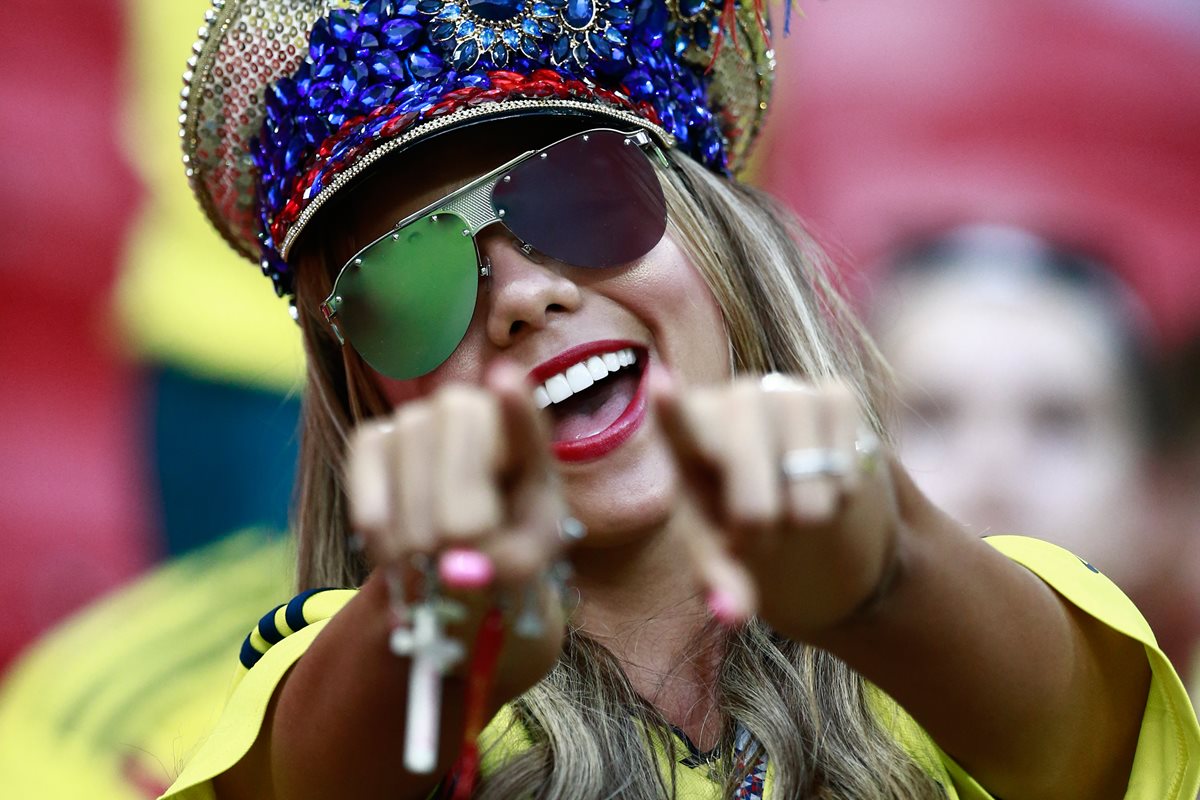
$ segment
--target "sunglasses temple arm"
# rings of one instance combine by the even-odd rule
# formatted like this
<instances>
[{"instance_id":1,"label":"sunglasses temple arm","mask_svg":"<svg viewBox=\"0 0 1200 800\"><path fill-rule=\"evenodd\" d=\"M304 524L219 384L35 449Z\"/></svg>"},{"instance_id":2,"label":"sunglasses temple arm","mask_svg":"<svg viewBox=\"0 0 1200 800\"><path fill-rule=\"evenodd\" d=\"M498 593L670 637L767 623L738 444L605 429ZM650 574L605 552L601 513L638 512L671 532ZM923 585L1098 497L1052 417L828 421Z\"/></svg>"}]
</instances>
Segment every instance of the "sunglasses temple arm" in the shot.
<instances>
[{"instance_id":1,"label":"sunglasses temple arm","mask_svg":"<svg viewBox=\"0 0 1200 800\"><path fill-rule=\"evenodd\" d=\"M335 320L337 313L337 308L334 300L327 300L321 304L320 308L326 321L341 347L345 345L345 339L340 329Z\"/></svg>"}]
</instances>

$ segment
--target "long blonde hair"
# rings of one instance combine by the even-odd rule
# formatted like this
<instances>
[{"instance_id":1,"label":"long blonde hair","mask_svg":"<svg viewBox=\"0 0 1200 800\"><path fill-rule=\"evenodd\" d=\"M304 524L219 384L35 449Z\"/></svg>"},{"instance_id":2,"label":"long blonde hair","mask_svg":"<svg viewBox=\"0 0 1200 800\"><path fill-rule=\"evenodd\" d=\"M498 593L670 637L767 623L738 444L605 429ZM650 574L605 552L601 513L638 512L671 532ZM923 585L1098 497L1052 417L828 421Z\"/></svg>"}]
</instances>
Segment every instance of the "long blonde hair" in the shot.
<instances>
[{"instance_id":1,"label":"long blonde hair","mask_svg":"<svg viewBox=\"0 0 1200 800\"><path fill-rule=\"evenodd\" d=\"M819 252L772 199L752 188L717 177L682 154L669 153L673 169L660 171L668 204L670 232L703 275L724 314L735 372L781 371L813 378L836 377L854 387L872 424L881 430L877 409L885 371L874 350L828 280ZM717 698L725 725L711 767L729 797L744 776L733 754L739 725L769 756L773 772L773 797L891 799L945 798L945 793L880 726L868 704L864 681L833 655L781 637L757 621L729 634L718 674ZM664 775L654 751L673 753L673 732L667 720L633 689L616 659L602 646L572 628L554 670L535 687L511 703L515 721L533 744L492 771L478 795L489 800L529 797L586 800L613 797L653 800L673 796L674 766ZM302 418L301 458L297 494L300 586L359 586L370 569L349 539L340 466L349 429L362 419L388 411L388 406L353 351L339 349L316 308L331 284L330 258L315 249L301 257L297 272L297 299L310 364ZM326 249L345 249L326 240Z\"/></svg>"}]
</instances>

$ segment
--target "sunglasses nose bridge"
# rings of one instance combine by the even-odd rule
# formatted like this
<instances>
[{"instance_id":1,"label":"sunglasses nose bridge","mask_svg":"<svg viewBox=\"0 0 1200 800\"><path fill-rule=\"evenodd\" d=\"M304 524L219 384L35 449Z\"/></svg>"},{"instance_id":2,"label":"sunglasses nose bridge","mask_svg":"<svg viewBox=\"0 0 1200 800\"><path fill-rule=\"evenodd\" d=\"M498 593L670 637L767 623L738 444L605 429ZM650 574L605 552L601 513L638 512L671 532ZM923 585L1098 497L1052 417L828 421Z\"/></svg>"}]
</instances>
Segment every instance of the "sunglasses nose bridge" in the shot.
<instances>
[{"instance_id":1,"label":"sunglasses nose bridge","mask_svg":"<svg viewBox=\"0 0 1200 800\"><path fill-rule=\"evenodd\" d=\"M485 260L489 251L493 247L511 248L516 250L533 263L540 264L544 263L544 256L531 245L523 241L505 225L502 218L497 218L480 229L475 235L476 247L479 252L481 261Z\"/></svg>"}]
</instances>

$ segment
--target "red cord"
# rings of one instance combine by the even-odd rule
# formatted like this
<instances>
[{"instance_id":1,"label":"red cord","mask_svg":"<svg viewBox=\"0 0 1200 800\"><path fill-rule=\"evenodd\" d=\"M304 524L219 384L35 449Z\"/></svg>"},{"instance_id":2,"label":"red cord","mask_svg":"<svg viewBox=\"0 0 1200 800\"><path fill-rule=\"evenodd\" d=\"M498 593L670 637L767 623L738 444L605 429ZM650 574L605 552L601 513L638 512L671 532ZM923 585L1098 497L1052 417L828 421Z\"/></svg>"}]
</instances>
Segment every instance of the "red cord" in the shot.
<instances>
[{"instance_id":1,"label":"red cord","mask_svg":"<svg viewBox=\"0 0 1200 800\"><path fill-rule=\"evenodd\" d=\"M477 740L488 720L484 717L495 680L497 663L504 637L504 627L499 608L493 607L485 615L478 632L468 675L468 681L465 694L465 717L461 752L450 774L454 782L451 800L468 800L474 793L479 777L479 756Z\"/></svg>"}]
</instances>

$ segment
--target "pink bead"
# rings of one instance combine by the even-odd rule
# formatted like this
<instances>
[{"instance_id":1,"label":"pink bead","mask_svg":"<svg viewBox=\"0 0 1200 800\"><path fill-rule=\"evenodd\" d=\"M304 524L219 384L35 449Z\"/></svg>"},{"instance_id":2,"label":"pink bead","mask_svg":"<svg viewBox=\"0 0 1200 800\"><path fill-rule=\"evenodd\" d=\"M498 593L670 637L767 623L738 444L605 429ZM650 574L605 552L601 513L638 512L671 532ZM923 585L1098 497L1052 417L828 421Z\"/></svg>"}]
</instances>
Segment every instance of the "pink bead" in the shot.
<instances>
[{"instance_id":1,"label":"pink bead","mask_svg":"<svg viewBox=\"0 0 1200 800\"><path fill-rule=\"evenodd\" d=\"M440 579L447 587L462 589L477 589L489 586L494 576L494 566L487 556L475 550L459 548L445 550L439 558L438 569Z\"/></svg>"},{"instance_id":2,"label":"pink bead","mask_svg":"<svg viewBox=\"0 0 1200 800\"><path fill-rule=\"evenodd\" d=\"M722 589L712 589L709 594L707 600L708 609L715 619L723 625L730 627L736 626L744 621L744 613L736 599L731 593Z\"/></svg>"}]
</instances>

